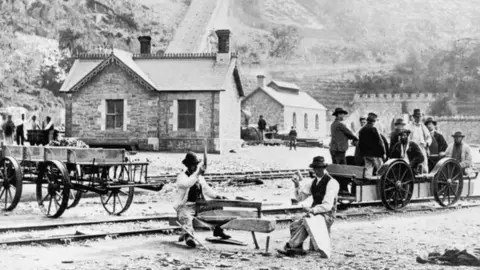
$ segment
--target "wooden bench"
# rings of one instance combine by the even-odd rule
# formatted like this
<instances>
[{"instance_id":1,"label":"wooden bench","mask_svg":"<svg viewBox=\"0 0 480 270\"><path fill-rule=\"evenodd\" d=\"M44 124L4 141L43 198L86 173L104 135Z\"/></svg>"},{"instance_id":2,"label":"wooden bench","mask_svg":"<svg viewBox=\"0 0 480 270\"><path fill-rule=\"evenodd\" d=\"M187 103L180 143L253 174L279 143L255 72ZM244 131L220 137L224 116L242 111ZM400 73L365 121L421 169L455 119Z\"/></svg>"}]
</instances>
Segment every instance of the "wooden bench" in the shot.
<instances>
[{"instance_id":1,"label":"wooden bench","mask_svg":"<svg viewBox=\"0 0 480 270\"><path fill-rule=\"evenodd\" d=\"M257 232L264 233L270 233L275 230L276 222L274 219L262 219L262 202L256 202L232 200L209 200L207 201L200 201L196 203L196 216L199 220L207 223L218 224L224 229L246 231L250 231L255 245L255 249L260 249L255 233ZM253 208L257 211L239 210L224 210L223 207L240 208ZM201 208L206 208L215 209L210 211L200 212ZM267 253L270 239L267 235L266 249Z\"/></svg>"}]
</instances>

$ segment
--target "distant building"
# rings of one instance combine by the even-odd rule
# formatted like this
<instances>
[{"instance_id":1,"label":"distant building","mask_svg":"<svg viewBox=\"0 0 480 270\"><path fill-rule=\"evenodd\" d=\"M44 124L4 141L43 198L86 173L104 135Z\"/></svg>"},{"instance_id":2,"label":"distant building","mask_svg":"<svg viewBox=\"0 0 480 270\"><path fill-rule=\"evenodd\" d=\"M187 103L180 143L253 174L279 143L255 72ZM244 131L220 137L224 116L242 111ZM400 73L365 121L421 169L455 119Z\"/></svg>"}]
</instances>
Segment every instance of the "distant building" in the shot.
<instances>
[{"instance_id":1,"label":"distant building","mask_svg":"<svg viewBox=\"0 0 480 270\"><path fill-rule=\"evenodd\" d=\"M265 86L265 77L258 74L257 79L258 83L257 88L242 101L242 110L249 111L251 115L249 122L250 126L256 124L260 115L263 115L268 125L272 126L278 125L278 131L286 131L290 130L291 126L296 126L296 128L299 138L321 138L326 137L326 108L307 93L300 90L298 86L292 83L284 82L273 80Z\"/></svg>"},{"instance_id":2,"label":"distant building","mask_svg":"<svg viewBox=\"0 0 480 270\"><path fill-rule=\"evenodd\" d=\"M150 37L140 37L141 54L133 54L114 49L111 54L81 55L76 59L61 89L64 94L66 111L66 122L65 131L67 137L76 137L91 145L134 145L141 149L175 151L203 151L204 143L208 139L209 152L222 152L241 147L240 131L241 119L241 100L244 95L237 65L237 56L229 51L230 30L219 30L215 32L219 35L218 53L210 54L150 54Z\"/></svg>"}]
</instances>

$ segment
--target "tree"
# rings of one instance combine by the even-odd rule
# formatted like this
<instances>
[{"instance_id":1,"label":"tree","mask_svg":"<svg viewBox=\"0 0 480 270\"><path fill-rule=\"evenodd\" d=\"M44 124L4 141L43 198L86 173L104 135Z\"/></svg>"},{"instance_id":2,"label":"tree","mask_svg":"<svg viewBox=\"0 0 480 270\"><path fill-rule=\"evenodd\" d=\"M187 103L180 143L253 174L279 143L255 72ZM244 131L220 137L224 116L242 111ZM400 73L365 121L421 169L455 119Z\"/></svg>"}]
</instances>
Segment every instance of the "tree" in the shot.
<instances>
[{"instance_id":1,"label":"tree","mask_svg":"<svg viewBox=\"0 0 480 270\"><path fill-rule=\"evenodd\" d=\"M439 97L431 104L429 110L429 114L435 116L450 116L454 115L455 111L455 109L451 103L449 102L449 98L445 97Z\"/></svg>"},{"instance_id":2,"label":"tree","mask_svg":"<svg viewBox=\"0 0 480 270\"><path fill-rule=\"evenodd\" d=\"M270 42L271 48L269 52L269 57L282 58L289 58L294 55L302 39L300 35L299 31L296 27L290 26L282 26L280 27L276 27L272 29L270 34L273 38Z\"/></svg>"}]
</instances>

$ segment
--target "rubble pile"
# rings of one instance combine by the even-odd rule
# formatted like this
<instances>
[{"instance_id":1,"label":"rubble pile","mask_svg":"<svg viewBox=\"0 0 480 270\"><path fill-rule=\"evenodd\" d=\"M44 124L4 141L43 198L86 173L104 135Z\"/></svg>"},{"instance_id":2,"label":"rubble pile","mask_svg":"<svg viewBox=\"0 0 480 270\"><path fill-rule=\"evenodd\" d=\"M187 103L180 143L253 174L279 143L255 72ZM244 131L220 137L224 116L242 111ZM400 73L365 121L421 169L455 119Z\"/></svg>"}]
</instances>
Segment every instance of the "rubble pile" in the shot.
<instances>
[{"instance_id":1,"label":"rubble pile","mask_svg":"<svg viewBox=\"0 0 480 270\"><path fill-rule=\"evenodd\" d=\"M57 147L66 147L85 148L89 148L89 146L84 142L80 140L73 138L62 138L62 139L51 141L48 145L48 146Z\"/></svg>"}]
</instances>

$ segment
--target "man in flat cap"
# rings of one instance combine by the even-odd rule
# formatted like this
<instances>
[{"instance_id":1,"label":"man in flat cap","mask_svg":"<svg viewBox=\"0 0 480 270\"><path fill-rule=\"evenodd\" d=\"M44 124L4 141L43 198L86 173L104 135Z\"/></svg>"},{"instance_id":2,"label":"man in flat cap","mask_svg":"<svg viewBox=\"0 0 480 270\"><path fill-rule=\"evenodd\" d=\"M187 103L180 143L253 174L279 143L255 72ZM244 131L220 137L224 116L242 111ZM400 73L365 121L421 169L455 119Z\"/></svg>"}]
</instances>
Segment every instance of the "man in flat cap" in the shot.
<instances>
[{"instance_id":1,"label":"man in flat cap","mask_svg":"<svg viewBox=\"0 0 480 270\"><path fill-rule=\"evenodd\" d=\"M310 166L314 170L315 177L311 179L303 179L302 175L298 172L292 180L295 187L295 196L298 201L303 201L312 195L313 201L311 208L307 209L308 215L320 219L325 222L329 233L331 227L334 222L336 211L336 203L339 190L339 183L326 172L327 165L323 156L316 156ZM306 227L305 220L306 216L290 224L291 239L285 244L284 250L279 252L285 254L298 253L296 254L303 252L303 243L309 235ZM304 183L303 187L300 189L300 182Z\"/></svg>"},{"instance_id":2,"label":"man in flat cap","mask_svg":"<svg viewBox=\"0 0 480 270\"><path fill-rule=\"evenodd\" d=\"M413 142L417 144L422 152L423 156L427 157L427 150L432 142L432 138L430 133L424 124L421 122L422 116L420 109L415 109L413 115L413 121L406 128L411 131L409 139ZM426 158L422 164L422 173L428 173L428 159Z\"/></svg>"},{"instance_id":3,"label":"man in flat cap","mask_svg":"<svg viewBox=\"0 0 480 270\"><path fill-rule=\"evenodd\" d=\"M360 131L359 139L359 143L360 155L364 158L366 170L365 174L368 177L374 176L373 175L374 170L378 170L382 165L387 153L385 147L384 142L381 135L375 126L375 123L378 116L374 113L369 113L367 119L367 124Z\"/></svg>"},{"instance_id":4,"label":"man in flat cap","mask_svg":"<svg viewBox=\"0 0 480 270\"><path fill-rule=\"evenodd\" d=\"M187 245L191 247L195 247L196 243L192 236L194 232L193 221L196 211L196 202L200 200L205 200L205 196L217 199L226 199L226 197L219 194L207 184L203 176L205 172L206 166L205 164L198 166L201 162L193 152L188 152L182 163L186 166L186 170L177 176L176 185L178 189L178 198L174 207L177 212L178 221L187 229L189 233L182 236L179 240L181 241L185 240ZM214 228L214 236L220 237L224 239L229 239L231 236L226 235L219 225Z\"/></svg>"},{"instance_id":5,"label":"man in flat cap","mask_svg":"<svg viewBox=\"0 0 480 270\"><path fill-rule=\"evenodd\" d=\"M391 155L392 158L396 158L403 159L409 164L412 169L416 174L421 173L421 166L427 158L423 153L418 145L414 142L409 140L410 130L404 129L399 132L399 142L392 148Z\"/></svg>"},{"instance_id":6,"label":"man in flat cap","mask_svg":"<svg viewBox=\"0 0 480 270\"><path fill-rule=\"evenodd\" d=\"M331 125L331 141L329 146L333 165L334 164L346 164L346 152L348 149L348 141L352 140L354 144L358 141L357 135L356 137L350 129L343 123L344 117L349 113L341 108L336 108L332 115L336 117L334 122Z\"/></svg>"},{"instance_id":7,"label":"man in flat cap","mask_svg":"<svg viewBox=\"0 0 480 270\"><path fill-rule=\"evenodd\" d=\"M445 152L445 156L450 157L457 160L460 164L463 170L464 175L471 175L473 170L472 151L469 145L463 142L465 135L460 131L456 131L452 136L455 142L449 146Z\"/></svg>"}]
</instances>

